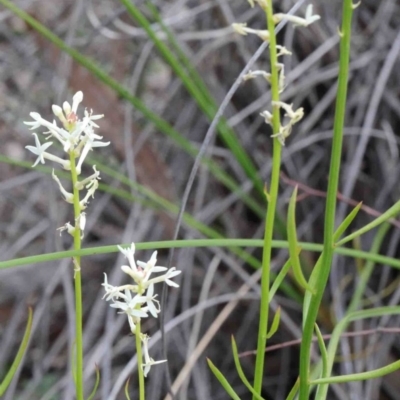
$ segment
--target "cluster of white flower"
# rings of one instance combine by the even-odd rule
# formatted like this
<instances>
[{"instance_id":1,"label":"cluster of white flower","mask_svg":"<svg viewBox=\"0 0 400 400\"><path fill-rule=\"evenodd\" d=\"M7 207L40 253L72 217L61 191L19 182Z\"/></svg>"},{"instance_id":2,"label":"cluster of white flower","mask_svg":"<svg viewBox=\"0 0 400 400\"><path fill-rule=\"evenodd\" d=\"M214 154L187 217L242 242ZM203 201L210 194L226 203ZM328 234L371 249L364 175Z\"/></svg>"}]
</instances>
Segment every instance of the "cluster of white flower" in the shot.
<instances>
[{"instance_id":1,"label":"cluster of white flower","mask_svg":"<svg viewBox=\"0 0 400 400\"><path fill-rule=\"evenodd\" d=\"M283 115L289 119L285 124L281 123L279 132L270 136L276 137L283 147L285 144L285 140L291 133L293 125L302 119L304 114L303 107L293 111L292 105L280 101L276 102L273 101L271 106L284 109L287 114ZM287 14L280 13L274 14L273 19L275 24L285 20L290 22L295 26L307 26L320 19L320 15L313 15L313 8L311 4L306 9L305 17L303 18ZM255 34L264 40L269 42L269 32L265 30L258 30L247 28L246 24L240 23L232 24L234 30L241 35ZM250 71L242 77L244 81L261 76L269 82L271 82L271 74L264 71ZM278 84L280 94L285 88L285 76L283 63L278 62L276 66L279 72L279 80ZM266 123L272 126L272 114L267 109L260 114L264 118ZM277 57L285 55L291 55L291 52L283 46L277 45ZM261 8L266 9L268 6L266 0L249 0L250 5L253 7L255 2L259 4Z\"/></svg>"},{"instance_id":2,"label":"cluster of white flower","mask_svg":"<svg viewBox=\"0 0 400 400\"><path fill-rule=\"evenodd\" d=\"M39 162L45 164L45 159L61 164L64 169L71 170L71 156L74 160L79 157L79 159L75 167L76 175L80 175L83 163L90 150L96 147L103 147L109 145L110 142L101 142L102 137L94 133L94 129L99 127L94 121L103 117L103 115L93 115L85 109L83 118L79 119L77 112L78 107L83 99L83 94L80 90L73 96L72 107L68 102L64 102L62 107L55 105L52 106L53 113L58 118L62 125L61 127L57 125L56 121L50 122L42 118L40 114L32 111L30 115L34 121L30 122L24 122L32 131L42 126L48 130L42 133L47 136L47 140L54 137L62 146L64 151L67 155L67 159L61 158L52 154L47 151L53 143L51 141L41 144L39 139L37 133L33 133L35 140L35 146L26 146L27 149L38 157L32 167L35 167ZM79 201L80 211L85 210L90 197L92 197L98 187L99 173L93 165L94 173L90 176L75 183L75 188L80 191L86 188L87 192L83 199ZM56 181L65 200L69 203L73 203L75 197L64 188L53 170L52 177ZM83 233L86 219L85 213L81 213L77 219L76 224ZM72 235L76 229L69 222L59 229L60 231L65 230Z\"/></svg>"},{"instance_id":3,"label":"cluster of white flower","mask_svg":"<svg viewBox=\"0 0 400 400\"><path fill-rule=\"evenodd\" d=\"M119 309L121 313L127 314L130 327L132 333L136 335L136 325L143 318L147 318L149 313L156 318L160 312L160 305L154 293L154 284L164 281L168 286L179 287L179 285L170 280L181 273L173 267L169 269L156 265L157 259L157 252L155 251L148 262L135 261L134 257L135 249L134 242L128 249L117 246L128 260L129 266L125 265L121 266L122 271L129 275L133 280L134 284L128 284L116 287L108 283L107 275L105 274L105 279L103 285L106 293L103 298L112 301L111 307ZM140 337L143 347L144 361L142 365L146 377L152 365L164 362L167 360L155 361L149 356L147 343L149 338L146 334L140 333ZM151 274L163 272L166 272L158 277L150 278Z\"/></svg>"}]
</instances>

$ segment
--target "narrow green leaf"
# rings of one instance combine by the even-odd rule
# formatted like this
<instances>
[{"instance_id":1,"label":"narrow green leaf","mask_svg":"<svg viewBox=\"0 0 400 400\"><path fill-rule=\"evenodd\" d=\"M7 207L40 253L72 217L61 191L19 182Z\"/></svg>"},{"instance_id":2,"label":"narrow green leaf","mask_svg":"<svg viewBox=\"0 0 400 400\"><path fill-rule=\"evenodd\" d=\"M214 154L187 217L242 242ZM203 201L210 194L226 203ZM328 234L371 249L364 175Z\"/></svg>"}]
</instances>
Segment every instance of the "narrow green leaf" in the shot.
<instances>
[{"instance_id":1,"label":"narrow green leaf","mask_svg":"<svg viewBox=\"0 0 400 400\"><path fill-rule=\"evenodd\" d=\"M299 257L299 248L297 238L296 228L295 213L295 209L297 194L297 186L296 186L291 197L289 204L287 226L289 248L289 252L294 276L298 284L305 289L313 293L314 289L308 284L302 272Z\"/></svg>"},{"instance_id":2,"label":"narrow green leaf","mask_svg":"<svg viewBox=\"0 0 400 400\"><path fill-rule=\"evenodd\" d=\"M271 325L271 327L268 333L267 334L267 339L270 339L276 332L279 326L280 320L281 311L281 307L278 307L278 308L274 316L273 321Z\"/></svg>"},{"instance_id":3,"label":"narrow green leaf","mask_svg":"<svg viewBox=\"0 0 400 400\"><path fill-rule=\"evenodd\" d=\"M281 269L279 273L274 280L269 293L269 301L270 303L272 299L276 292L279 288L289 270L291 266L291 261L289 258L288 260Z\"/></svg>"},{"instance_id":4,"label":"narrow green leaf","mask_svg":"<svg viewBox=\"0 0 400 400\"><path fill-rule=\"evenodd\" d=\"M259 400L264 400L253 388L252 386L246 377L243 370L241 366L239 357L236 343L234 338L232 334L231 338L233 357L234 355L234 360L237 371L242 381L255 398Z\"/></svg>"},{"instance_id":5,"label":"narrow green leaf","mask_svg":"<svg viewBox=\"0 0 400 400\"><path fill-rule=\"evenodd\" d=\"M400 199L391 207L377 218L370 223L366 225L362 228L345 237L335 245L340 246L346 243L376 227L390 219L396 216L400 211Z\"/></svg>"},{"instance_id":6,"label":"narrow green leaf","mask_svg":"<svg viewBox=\"0 0 400 400\"><path fill-rule=\"evenodd\" d=\"M264 194L268 203L270 202L270 193L269 195L267 185L265 182L264 189Z\"/></svg>"},{"instance_id":7,"label":"narrow green leaf","mask_svg":"<svg viewBox=\"0 0 400 400\"><path fill-rule=\"evenodd\" d=\"M19 366L27 348L29 341L32 325L33 312L31 306L28 309L28 319L24 335L16 356L11 366L3 380L0 385L0 396L2 396L8 387L12 380Z\"/></svg>"},{"instance_id":8,"label":"narrow green leaf","mask_svg":"<svg viewBox=\"0 0 400 400\"><path fill-rule=\"evenodd\" d=\"M328 366L328 356L327 351L323 337L319 328L317 324L315 324L315 329L318 341L320 351L322 360L322 377L326 377L327 376Z\"/></svg>"},{"instance_id":9,"label":"narrow green leaf","mask_svg":"<svg viewBox=\"0 0 400 400\"><path fill-rule=\"evenodd\" d=\"M288 395L286 399L287 400L294 400L299 389L300 381L300 380L298 377L297 379L291 390Z\"/></svg>"},{"instance_id":10,"label":"narrow green leaf","mask_svg":"<svg viewBox=\"0 0 400 400\"><path fill-rule=\"evenodd\" d=\"M369 380L381 377L394 372L400 369L400 360L398 360L385 366L371 371L341 376L328 377L324 378L315 379L310 382L312 384L319 384L340 383L351 382L356 381Z\"/></svg>"},{"instance_id":11,"label":"narrow green leaf","mask_svg":"<svg viewBox=\"0 0 400 400\"><path fill-rule=\"evenodd\" d=\"M321 270L323 253L321 253L315 265L311 274L308 282L311 287L316 287L316 286L318 282L320 270ZM313 294L311 292L307 291L306 291L304 295L303 308L303 327L304 329L304 325L307 318L309 308L312 298Z\"/></svg>"},{"instance_id":12,"label":"narrow green leaf","mask_svg":"<svg viewBox=\"0 0 400 400\"><path fill-rule=\"evenodd\" d=\"M99 385L100 379L100 372L98 367L96 364L95 368L96 374L96 379L94 387L92 391L87 400L92 400L94 397L97 391Z\"/></svg>"},{"instance_id":13,"label":"narrow green leaf","mask_svg":"<svg viewBox=\"0 0 400 400\"><path fill-rule=\"evenodd\" d=\"M233 400L240 400L240 398L223 375L218 369L212 362L211 360L207 358L207 362L209 367L228 394Z\"/></svg>"},{"instance_id":14,"label":"narrow green leaf","mask_svg":"<svg viewBox=\"0 0 400 400\"><path fill-rule=\"evenodd\" d=\"M130 378L129 378L126 383L125 386L125 391L124 389L125 395L127 400L131 400L129 394L129 386Z\"/></svg>"},{"instance_id":15,"label":"narrow green leaf","mask_svg":"<svg viewBox=\"0 0 400 400\"><path fill-rule=\"evenodd\" d=\"M342 222L337 229L333 236L333 239L334 243L336 242L348 227L354 219L358 213L362 205L361 201L349 214Z\"/></svg>"}]
</instances>

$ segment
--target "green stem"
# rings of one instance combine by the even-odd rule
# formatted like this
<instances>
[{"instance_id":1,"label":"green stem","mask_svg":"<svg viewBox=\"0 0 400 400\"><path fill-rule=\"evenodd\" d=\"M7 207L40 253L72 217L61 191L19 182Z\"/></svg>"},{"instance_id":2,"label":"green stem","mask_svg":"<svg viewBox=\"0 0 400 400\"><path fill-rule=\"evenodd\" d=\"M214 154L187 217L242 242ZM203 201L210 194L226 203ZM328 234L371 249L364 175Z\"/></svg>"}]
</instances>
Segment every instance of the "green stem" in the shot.
<instances>
[{"instance_id":1,"label":"green stem","mask_svg":"<svg viewBox=\"0 0 400 400\"><path fill-rule=\"evenodd\" d=\"M254 389L257 394L261 395L261 390L263 378L265 349L267 340L269 306L270 276L270 264L272 248L272 240L278 194L281 159L281 144L276 137L273 141L273 153L270 191L267 197L268 203L265 225L263 250L262 265L261 290L260 317L258 334L254 384ZM267 23L270 36L270 47L271 87L271 93L272 101L279 101L279 84L277 63L278 61L276 47L275 25L273 19L272 0L268 0L268 4L266 10ZM274 134L278 133L280 129L280 116L278 107L272 107L273 112L272 125ZM256 396L253 396L253 400L256 400Z\"/></svg>"},{"instance_id":2,"label":"green stem","mask_svg":"<svg viewBox=\"0 0 400 400\"><path fill-rule=\"evenodd\" d=\"M83 381L83 336L82 321L83 317L82 312L82 295L81 272L80 268L81 258L80 256L74 256L74 275L75 297L75 310L76 316L75 327L76 357L75 361L76 389L76 396L77 400L84 400ZM79 222L81 211L79 195L79 191L76 187L76 183L78 182L78 177L76 169L74 151L70 151L71 175L73 190L73 203L75 223L75 228L73 236L74 246L74 250L81 250L81 234Z\"/></svg>"},{"instance_id":3,"label":"green stem","mask_svg":"<svg viewBox=\"0 0 400 400\"><path fill-rule=\"evenodd\" d=\"M324 226L324 239L322 259L318 273L315 296L312 296L305 323L300 353L300 379L299 400L308 400L309 396L310 380L309 374L310 362L310 353L313 334L318 312L328 279L334 252L334 244L333 237L335 225L336 198L338 186L341 157L343 130L346 106L348 74L349 67L351 24L353 9L352 0L344 0L343 5L343 18L341 34L340 51L340 63L338 87L338 92L336 102L334 129L331 157Z\"/></svg>"},{"instance_id":4,"label":"green stem","mask_svg":"<svg viewBox=\"0 0 400 400\"><path fill-rule=\"evenodd\" d=\"M136 348L137 356L138 368L139 390L139 400L145 400L145 386L144 373L142 364L143 360L142 355L141 329L141 326L140 319L137 320L136 327L135 335L136 339Z\"/></svg>"}]
</instances>

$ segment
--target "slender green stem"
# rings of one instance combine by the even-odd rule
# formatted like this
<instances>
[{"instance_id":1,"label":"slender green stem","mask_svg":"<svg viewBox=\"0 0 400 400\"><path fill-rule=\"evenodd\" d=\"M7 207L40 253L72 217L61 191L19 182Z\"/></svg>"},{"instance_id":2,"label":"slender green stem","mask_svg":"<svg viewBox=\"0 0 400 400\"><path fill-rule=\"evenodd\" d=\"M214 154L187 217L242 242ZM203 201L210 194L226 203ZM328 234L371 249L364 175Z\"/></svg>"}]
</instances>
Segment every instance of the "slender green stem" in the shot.
<instances>
[{"instance_id":1,"label":"slender green stem","mask_svg":"<svg viewBox=\"0 0 400 400\"><path fill-rule=\"evenodd\" d=\"M80 267L81 259L80 255L73 258L74 262L74 275L75 297L75 307L76 319L75 323L76 361L75 369L76 381L76 396L77 400L84 400L83 379L83 336L82 321L83 317L82 312L82 295L81 272ZM81 233L79 221L81 213L79 191L76 187L76 183L78 182L78 177L76 169L74 152L70 151L71 175L73 190L73 203L75 222L75 229L73 234L74 250L81 250Z\"/></svg>"},{"instance_id":2,"label":"slender green stem","mask_svg":"<svg viewBox=\"0 0 400 400\"><path fill-rule=\"evenodd\" d=\"M255 371L254 384L254 389L257 394L261 395L264 367L264 361L267 338L269 308L270 264L272 248L272 242L279 185L279 180L281 160L281 144L276 137L273 141L273 153L270 191L268 195L268 206L266 215L264 237L262 264L261 293L260 314ZM275 27L273 17L272 0L268 0L268 5L266 9L267 24L270 36L270 47L271 91L272 101L279 101L279 80L278 75ZM280 131L280 116L278 107L272 107L273 111L272 125L274 135ZM256 400L255 395L252 400Z\"/></svg>"},{"instance_id":3,"label":"slender green stem","mask_svg":"<svg viewBox=\"0 0 400 400\"><path fill-rule=\"evenodd\" d=\"M138 369L139 391L139 400L145 400L145 386L144 373L142 363L143 363L142 352L141 330L141 327L140 318L136 323L135 338L136 336L136 349L137 355Z\"/></svg>"},{"instance_id":4,"label":"slender green stem","mask_svg":"<svg viewBox=\"0 0 400 400\"><path fill-rule=\"evenodd\" d=\"M322 259L318 273L315 296L312 296L305 323L300 353L300 381L299 400L308 400L309 396L310 380L309 374L310 362L310 354L313 332L322 298L329 276L334 250L334 243L333 238L335 227L336 198L338 186L343 134L343 130L346 106L348 73L349 67L351 24L353 9L352 0L344 0L343 5L343 19L341 32L340 53L340 63L338 89L336 104L334 129L327 196L324 226L324 239Z\"/></svg>"}]
</instances>

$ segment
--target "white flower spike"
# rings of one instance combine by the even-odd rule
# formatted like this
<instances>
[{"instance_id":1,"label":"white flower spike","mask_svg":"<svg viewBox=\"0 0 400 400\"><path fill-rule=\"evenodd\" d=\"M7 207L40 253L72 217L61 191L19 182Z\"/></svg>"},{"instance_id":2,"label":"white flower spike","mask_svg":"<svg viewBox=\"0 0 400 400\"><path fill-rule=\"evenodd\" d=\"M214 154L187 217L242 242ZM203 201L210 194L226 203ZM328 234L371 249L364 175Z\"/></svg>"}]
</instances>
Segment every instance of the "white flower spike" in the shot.
<instances>
[{"instance_id":1,"label":"white flower spike","mask_svg":"<svg viewBox=\"0 0 400 400\"><path fill-rule=\"evenodd\" d=\"M159 301L156 300L157 294L154 294L154 284L160 282L164 282L170 286L179 287L179 285L170 280L181 273L174 268L167 269L166 267L156 265L157 261L157 251L154 251L148 262L135 261L135 244L131 243L130 247L126 248L118 246L118 248L128 260L129 266L125 265L121 266L122 271L126 273L134 282L134 284L115 287L108 283L106 273L103 285L106 293L103 298L112 301L111 307L119 309L123 313L127 314L131 332L135 335L137 334L136 330L139 321L143 318L147 318L149 314L156 318L161 311ZM163 362L167 360L155 361L149 356L147 343L149 338L147 335L140 333L140 337L143 347L143 353L144 359L141 364L146 377L150 370L151 366ZM166 273L155 278L149 279L152 273L166 272Z\"/></svg>"}]
</instances>

